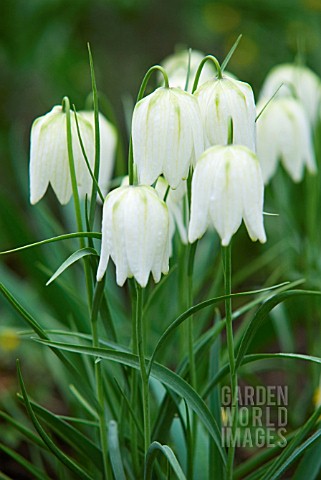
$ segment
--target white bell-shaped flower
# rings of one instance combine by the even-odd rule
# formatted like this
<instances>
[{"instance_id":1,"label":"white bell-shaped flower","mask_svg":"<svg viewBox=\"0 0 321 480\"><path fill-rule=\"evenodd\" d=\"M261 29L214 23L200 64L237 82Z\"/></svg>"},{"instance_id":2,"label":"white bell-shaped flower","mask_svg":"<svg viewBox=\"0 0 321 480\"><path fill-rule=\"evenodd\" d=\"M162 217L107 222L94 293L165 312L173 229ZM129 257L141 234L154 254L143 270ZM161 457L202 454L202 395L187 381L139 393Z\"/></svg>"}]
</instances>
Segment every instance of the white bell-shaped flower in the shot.
<instances>
[{"instance_id":1,"label":"white bell-shaped flower","mask_svg":"<svg viewBox=\"0 0 321 480\"><path fill-rule=\"evenodd\" d=\"M304 165L312 173L316 172L316 165L312 140L312 134L310 125L305 111L300 101L289 97L279 97L273 99L266 107L258 118L257 125L257 154L261 164L264 182L267 183L274 174L277 168L279 159L294 182L298 182L302 180L304 171ZM267 102L266 100L261 100L257 106L258 114L264 108Z\"/></svg>"},{"instance_id":2,"label":"white bell-shaped flower","mask_svg":"<svg viewBox=\"0 0 321 480\"><path fill-rule=\"evenodd\" d=\"M134 161L137 167L138 183L150 185L156 181L159 175L163 174L171 188L177 188L181 181L187 178L190 165L195 163L197 159L204 149L204 144L201 117L198 103L192 95L177 88L160 87L137 103L134 110L132 122L132 136Z\"/></svg>"},{"instance_id":3,"label":"white bell-shaped flower","mask_svg":"<svg viewBox=\"0 0 321 480\"><path fill-rule=\"evenodd\" d=\"M192 243L202 237L209 225L213 226L219 234L223 246L229 245L232 237L239 227L243 219L250 237L254 241L258 240L262 243L266 242L266 237L263 222L263 205L264 187L259 160L253 152L246 147L238 145L230 145L228 146L214 146L205 151L198 161L192 178L191 216L189 228L189 242Z\"/></svg>"},{"instance_id":4,"label":"white bell-shaped flower","mask_svg":"<svg viewBox=\"0 0 321 480\"><path fill-rule=\"evenodd\" d=\"M31 131L30 170L30 200L31 204L37 203L44 195L50 183L60 203L65 205L70 200L72 193L72 189L70 176L67 145L66 122L66 115L61 106L55 106L50 112L34 121ZM78 188L80 193L90 193L91 190L92 180L83 156L77 132L75 117L73 111L71 114L72 147ZM89 159L94 159L94 132L91 124L84 118L80 114L77 117L83 143Z\"/></svg>"},{"instance_id":5,"label":"white bell-shaped flower","mask_svg":"<svg viewBox=\"0 0 321 480\"><path fill-rule=\"evenodd\" d=\"M270 99L275 93L278 90L277 96L296 96L302 103L305 109L311 124L314 124L317 118L319 110L321 97L320 80L316 74L306 66L293 64L281 64L273 68L267 76L261 90L260 99Z\"/></svg>"},{"instance_id":6,"label":"white bell-shaped flower","mask_svg":"<svg viewBox=\"0 0 321 480\"><path fill-rule=\"evenodd\" d=\"M110 256L116 266L116 280L118 285L122 286L127 278L134 277L141 287L146 287L151 272L156 283L161 279L161 273L166 274L169 268L169 216L167 206L159 197L154 188L146 186L121 186L108 194L104 202L102 226L102 243L100 260L97 273L97 281L101 280L107 267Z\"/></svg>"},{"instance_id":7,"label":"white bell-shaped flower","mask_svg":"<svg viewBox=\"0 0 321 480\"><path fill-rule=\"evenodd\" d=\"M219 145L226 145L228 142L230 118L233 122L233 143L246 146L254 152L256 147L255 136L256 138L255 125L256 111L254 97L252 89L249 84L234 79L223 74L223 78L214 78L206 82L198 88L194 94L199 103L201 112L206 142L206 146Z\"/></svg>"},{"instance_id":8,"label":"white bell-shaped flower","mask_svg":"<svg viewBox=\"0 0 321 480\"><path fill-rule=\"evenodd\" d=\"M172 239L175 233L176 227L178 231L183 244L188 244L187 231L184 220L185 216L184 204L187 199L187 193L186 182L181 182L178 188L174 190L170 188L166 180L160 176L156 182L155 189L161 199L164 200L168 208L170 223L169 229L170 233L170 238ZM129 185L129 177L125 175L120 186ZM172 248L170 251L170 257L172 254ZM169 189L167 194L168 187Z\"/></svg>"},{"instance_id":9,"label":"white bell-shaped flower","mask_svg":"<svg viewBox=\"0 0 321 480\"><path fill-rule=\"evenodd\" d=\"M116 151L117 141L117 132L115 127L99 112L100 145L100 158L99 179L98 183L101 191L104 197L107 195L114 168ZM82 111L78 113L80 115L91 123L91 124L94 129L94 111ZM94 159L90 159L90 164L94 166Z\"/></svg>"},{"instance_id":10,"label":"white bell-shaped flower","mask_svg":"<svg viewBox=\"0 0 321 480\"><path fill-rule=\"evenodd\" d=\"M189 60L189 50L183 50L166 57L161 64L168 75L170 84L171 86L183 89L184 91L187 77ZM199 66L205 56L202 52L195 50L191 51L189 80L188 85L188 91L191 93L196 73ZM203 83L216 75L216 71L212 62L206 62L202 70L199 82L199 86ZM159 74L159 81L163 81L163 76Z\"/></svg>"}]
</instances>

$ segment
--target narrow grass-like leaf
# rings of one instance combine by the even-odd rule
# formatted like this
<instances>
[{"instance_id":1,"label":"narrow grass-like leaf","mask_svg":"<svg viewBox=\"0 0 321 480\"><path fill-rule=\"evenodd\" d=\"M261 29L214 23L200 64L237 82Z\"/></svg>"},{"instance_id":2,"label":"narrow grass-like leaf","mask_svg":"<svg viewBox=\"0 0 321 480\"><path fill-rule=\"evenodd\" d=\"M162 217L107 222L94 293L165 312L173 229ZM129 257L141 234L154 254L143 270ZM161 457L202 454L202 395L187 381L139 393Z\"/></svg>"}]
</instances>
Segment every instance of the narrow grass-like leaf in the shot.
<instances>
[{"instance_id":1,"label":"narrow grass-like leaf","mask_svg":"<svg viewBox=\"0 0 321 480\"><path fill-rule=\"evenodd\" d=\"M153 465L156 458L156 456L159 452L163 454L169 463L173 470L176 476L180 480L187 480L183 472L181 467L178 462L176 457L170 447L166 445L162 445L158 442L154 441L150 446L147 452L146 456L144 476L144 480L151 480L152 478Z\"/></svg>"},{"instance_id":2,"label":"narrow grass-like leaf","mask_svg":"<svg viewBox=\"0 0 321 480\"><path fill-rule=\"evenodd\" d=\"M251 363L262 360L274 360L279 358L284 359L301 360L310 362L318 364L321 364L321 358L302 354L292 353L265 353L261 354L252 354L244 356L242 360L241 365L245 365ZM218 384L229 372L229 364L225 364L215 376L209 384L203 389L202 394L202 398L206 398L209 394L214 386Z\"/></svg>"},{"instance_id":3,"label":"narrow grass-like leaf","mask_svg":"<svg viewBox=\"0 0 321 480\"><path fill-rule=\"evenodd\" d=\"M281 287L282 286L287 285L288 282L284 282L284 283L263 289L255 290L248 292L243 292L226 295L221 296L212 298L195 305L184 312L172 322L162 335L158 341L152 354L149 366L149 372L154 361L156 355L158 351L172 332L187 319L199 311L207 307L212 306L228 298L232 298L253 295L258 294Z\"/></svg>"},{"instance_id":4,"label":"narrow grass-like leaf","mask_svg":"<svg viewBox=\"0 0 321 480\"><path fill-rule=\"evenodd\" d=\"M15 480L5 474L1 472L0 473L0 480Z\"/></svg>"},{"instance_id":5,"label":"narrow grass-like leaf","mask_svg":"<svg viewBox=\"0 0 321 480\"><path fill-rule=\"evenodd\" d=\"M321 296L321 292L310 291L306 290L292 290L280 293L275 295L269 299L261 306L259 308L250 322L241 341L239 348L237 352L235 364L235 369L237 370L241 363L243 358L247 352L254 337L256 333L261 326L265 321L267 316L272 309L277 305L289 298L302 295L316 295Z\"/></svg>"},{"instance_id":6,"label":"narrow grass-like leaf","mask_svg":"<svg viewBox=\"0 0 321 480\"><path fill-rule=\"evenodd\" d=\"M47 244L56 242L73 238L92 238L101 239L102 235L100 232L74 232L76 233L71 233L58 236L43 240L30 244L25 245L12 249L0 252L0 255L3 255L17 252L31 248Z\"/></svg>"},{"instance_id":7,"label":"narrow grass-like leaf","mask_svg":"<svg viewBox=\"0 0 321 480\"><path fill-rule=\"evenodd\" d=\"M301 460L293 478L293 480L306 480L307 478L310 480L317 480L318 476L321 471L321 439L320 437L310 449L306 452ZM317 433L321 433L320 429Z\"/></svg>"},{"instance_id":8,"label":"narrow grass-like leaf","mask_svg":"<svg viewBox=\"0 0 321 480\"><path fill-rule=\"evenodd\" d=\"M154 430L153 432L154 438L163 439L168 437L168 432L176 411L176 407L168 396L167 394L163 400L162 405L154 425ZM195 342L194 348L197 362L202 355L207 355L211 346L225 326L225 320L223 320L209 329ZM233 312L233 321L240 317L264 301L269 294L263 294ZM184 378L188 375L189 369L189 360L187 354L180 364L177 369L177 373ZM296 286L302 282L302 280L298 280L278 288L278 292L283 291Z\"/></svg>"},{"instance_id":9,"label":"narrow grass-like leaf","mask_svg":"<svg viewBox=\"0 0 321 480\"><path fill-rule=\"evenodd\" d=\"M304 426L299 429L297 433L292 440L283 451L279 457L275 460L271 466L265 473L262 478L262 480L271 480L277 479L296 458L298 456L311 444L306 442L300 446L301 443L304 439L309 433L315 425L319 418L321 413L321 406L319 406L304 425ZM314 441L320 436L321 432L320 430L316 433L320 434L312 440Z\"/></svg>"},{"instance_id":10,"label":"narrow grass-like leaf","mask_svg":"<svg viewBox=\"0 0 321 480\"><path fill-rule=\"evenodd\" d=\"M309 437L304 443L294 450L294 451L286 460L282 459L282 463L278 469L273 475L271 478L276 479L280 478L282 474L286 471L291 464L295 461L315 442L321 437L321 430L319 430ZM311 476L306 470L305 472L305 479L314 480L312 479L316 477ZM316 474L320 473L320 469ZM320 463L320 456L319 458L319 465ZM320 450L318 453L320 454Z\"/></svg>"},{"instance_id":11,"label":"narrow grass-like leaf","mask_svg":"<svg viewBox=\"0 0 321 480\"><path fill-rule=\"evenodd\" d=\"M78 430L59 417L35 402L29 399L30 404L34 412L65 442L80 453L85 458L90 461L100 469L102 468L102 460L100 448L96 445Z\"/></svg>"},{"instance_id":12,"label":"narrow grass-like leaf","mask_svg":"<svg viewBox=\"0 0 321 480\"><path fill-rule=\"evenodd\" d=\"M69 387L71 392L72 392L75 397L87 412L95 418L98 419L97 411L93 408L81 394L78 390L74 385L70 385Z\"/></svg>"},{"instance_id":13,"label":"narrow grass-like leaf","mask_svg":"<svg viewBox=\"0 0 321 480\"><path fill-rule=\"evenodd\" d=\"M242 37L242 34L240 34L237 39L233 45L222 63L221 68L222 73L223 73L236 49Z\"/></svg>"},{"instance_id":14,"label":"narrow grass-like leaf","mask_svg":"<svg viewBox=\"0 0 321 480\"><path fill-rule=\"evenodd\" d=\"M243 461L240 465L237 466L233 472L233 479L237 480L245 478L249 473L253 471L257 472L260 467L266 465L269 460L269 463L273 462L274 458L284 448L277 444L274 446L263 449L247 460ZM293 438L297 431L293 431L285 436L287 443Z\"/></svg>"},{"instance_id":15,"label":"narrow grass-like leaf","mask_svg":"<svg viewBox=\"0 0 321 480\"><path fill-rule=\"evenodd\" d=\"M78 250L69 256L60 266L47 282L46 285L47 286L50 284L58 277L68 268L80 259L84 257L89 255L93 255L98 256L98 255L95 249L89 247L85 247Z\"/></svg>"},{"instance_id":16,"label":"narrow grass-like leaf","mask_svg":"<svg viewBox=\"0 0 321 480\"><path fill-rule=\"evenodd\" d=\"M22 376L19 362L17 359L17 367L18 377L25 405L28 413L30 417L35 428L40 436L51 452L69 469L76 474L77 478L88 480L92 480L90 476L86 473L84 469L80 467L77 463L66 455L62 450L58 448L52 440L47 434L39 422L34 412L29 400Z\"/></svg>"},{"instance_id":17,"label":"narrow grass-like leaf","mask_svg":"<svg viewBox=\"0 0 321 480\"><path fill-rule=\"evenodd\" d=\"M95 178L99 180L100 162L100 135L99 114L98 97L93 58L89 42L87 45L88 49L90 67L90 71L92 84L93 104L94 108L94 122L95 144L95 151L94 174ZM93 182L91 195L90 208L89 223L92 230L94 223L95 211L97 200L97 186L95 182Z\"/></svg>"},{"instance_id":18,"label":"narrow grass-like leaf","mask_svg":"<svg viewBox=\"0 0 321 480\"><path fill-rule=\"evenodd\" d=\"M116 378L114 378L116 384L124 400L132 418L135 423L137 429L142 439L144 438L144 433L136 415L131 404L130 403L128 398L125 394Z\"/></svg>"},{"instance_id":19,"label":"narrow grass-like leaf","mask_svg":"<svg viewBox=\"0 0 321 480\"><path fill-rule=\"evenodd\" d=\"M126 480L126 478L122 461L118 437L118 432L117 423L113 420L109 422L108 431L108 437L109 451L111 463L114 475L117 480Z\"/></svg>"},{"instance_id":20,"label":"narrow grass-like leaf","mask_svg":"<svg viewBox=\"0 0 321 480\"><path fill-rule=\"evenodd\" d=\"M12 306L20 315L32 329L41 339L45 339L50 340L46 332L40 325L26 310L13 296L5 286L0 282L0 291L7 299ZM75 367L62 353L54 349L53 351L75 378L79 380L83 390L84 390L93 403L96 406L96 400L90 388L86 385L77 369Z\"/></svg>"},{"instance_id":21,"label":"narrow grass-like leaf","mask_svg":"<svg viewBox=\"0 0 321 480\"><path fill-rule=\"evenodd\" d=\"M195 390L184 380L179 376L167 368L154 362L151 371L151 376L167 386L173 391L181 397L185 399L189 406L198 416L203 423L205 427L209 432L216 444L224 463L226 460L226 454L221 445L220 431L213 417L205 403ZM138 357L135 355L118 351L101 348L95 348L87 346L83 346L35 339L38 342L62 350L90 355L104 359L124 364L132 368L139 369L139 364Z\"/></svg>"},{"instance_id":22,"label":"narrow grass-like leaf","mask_svg":"<svg viewBox=\"0 0 321 480\"><path fill-rule=\"evenodd\" d=\"M42 448L47 448L43 441L29 429L22 424L21 422L16 420L12 417L4 412L0 412L0 418L5 421L9 423L18 431L23 435L32 443Z\"/></svg>"},{"instance_id":23,"label":"narrow grass-like leaf","mask_svg":"<svg viewBox=\"0 0 321 480\"><path fill-rule=\"evenodd\" d=\"M34 479L43 480L50 480L50 478L44 471L39 469L36 467L26 459L16 452L10 448L1 443L0 444L0 450L1 450L19 464L30 473L32 474L32 478Z\"/></svg>"}]
</instances>

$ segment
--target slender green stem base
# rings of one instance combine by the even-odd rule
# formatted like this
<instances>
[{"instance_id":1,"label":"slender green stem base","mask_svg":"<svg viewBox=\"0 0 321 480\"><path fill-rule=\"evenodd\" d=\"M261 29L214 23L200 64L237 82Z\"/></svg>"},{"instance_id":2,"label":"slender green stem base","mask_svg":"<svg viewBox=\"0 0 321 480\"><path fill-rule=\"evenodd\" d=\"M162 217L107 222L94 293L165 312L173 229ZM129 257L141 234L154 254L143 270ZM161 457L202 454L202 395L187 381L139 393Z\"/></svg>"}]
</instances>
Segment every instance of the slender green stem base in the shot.
<instances>
[{"instance_id":1,"label":"slender green stem base","mask_svg":"<svg viewBox=\"0 0 321 480\"><path fill-rule=\"evenodd\" d=\"M136 281L136 292L137 296L136 311L136 327L137 349L139 359L142 387L143 412L144 426L144 451L146 456L146 454L150 444L151 435L150 430L150 416L148 375L147 372L145 360L145 347L143 321L143 291Z\"/></svg>"},{"instance_id":2,"label":"slender green stem base","mask_svg":"<svg viewBox=\"0 0 321 480\"><path fill-rule=\"evenodd\" d=\"M108 480L110 478L109 474L110 470L108 452L107 425L105 415L105 405L103 383L102 371L100 359L98 357L95 361L95 373L97 397L98 398L99 408L98 414L99 420L100 439L103 459L104 471L104 479ZM104 281L102 281L97 283L95 291L91 317L92 331L92 343L94 348L99 348L98 325L98 314L104 290Z\"/></svg>"},{"instance_id":3,"label":"slender green stem base","mask_svg":"<svg viewBox=\"0 0 321 480\"><path fill-rule=\"evenodd\" d=\"M237 377L235 367L235 359L234 344L232 318L232 303L231 298L227 298L225 302L226 316L226 327L227 343L230 371L231 394L232 402L232 429L231 444L228 450L228 455L226 471L226 476L227 480L231 480L233 476L233 467L235 451L234 439L237 425L237 407L238 403L237 396ZM231 266L231 245L223 248L222 252L223 256L224 274L225 294L229 296L232 292L231 283L231 275L232 271Z\"/></svg>"}]
</instances>

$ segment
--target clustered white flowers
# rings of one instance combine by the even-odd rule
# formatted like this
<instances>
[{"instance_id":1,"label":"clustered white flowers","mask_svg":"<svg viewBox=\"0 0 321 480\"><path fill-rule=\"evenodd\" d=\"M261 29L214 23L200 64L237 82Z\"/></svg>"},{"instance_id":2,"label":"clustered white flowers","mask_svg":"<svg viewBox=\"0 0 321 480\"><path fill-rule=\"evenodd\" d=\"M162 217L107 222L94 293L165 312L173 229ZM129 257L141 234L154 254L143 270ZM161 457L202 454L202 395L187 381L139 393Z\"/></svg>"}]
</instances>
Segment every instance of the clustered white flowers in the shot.
<instances>
[{"instance_id":1,"label":"clustered white flowers","mask_svg":"<svg viewBox=\"0 0 321 480\"><path fill-rule=\"evenodd\" d=\"M188 55L163 62L170 71L170 85L165 77L165 84L136 103L132 117L133 177L107 195L103 210L101 255L97 275L98 282L103 278L110 256L116 266L116 281L121 287L127 278L133 277L144 288L151 273L156 283L167 272L171 253L171 241L176 225L183 243L192 243L201 238L209 226L215 227L223 246L228 246L243 220L252 241L266 242L263 220L264 183L268 182L275 173L279 159L295 182L302 180L305 165L312 174L316 169L312 140L312 127L316 121L321 90L319 79L304 66L286 65L275 68L267 78L262 90L260 102L256 108L252 89L249 85L221 72L218 65L217 75L207 63L204 67L202 81L195 92L185 91ZM72 194L66 133L66 115L62 107L54 107L52 111L34 121L31 134L30 186L31 204L41 199L50 183L62 205L68 202ZM116 129L100 114L101 164L98 182L104 197L109 189L117 138ZM76 129L75 114L71 112L72 146L78 191L81 197L91 194L92 181L80 145ZM90 167L94 170L94 112L80 112L78 116L79 129ZM186 221L186 179L192 174L190 216L189 227ZM190 79L195 78L201 54L195 53L190 58ZM283 82L275 98L271 99Z\"/></svg>"}]
</instances>

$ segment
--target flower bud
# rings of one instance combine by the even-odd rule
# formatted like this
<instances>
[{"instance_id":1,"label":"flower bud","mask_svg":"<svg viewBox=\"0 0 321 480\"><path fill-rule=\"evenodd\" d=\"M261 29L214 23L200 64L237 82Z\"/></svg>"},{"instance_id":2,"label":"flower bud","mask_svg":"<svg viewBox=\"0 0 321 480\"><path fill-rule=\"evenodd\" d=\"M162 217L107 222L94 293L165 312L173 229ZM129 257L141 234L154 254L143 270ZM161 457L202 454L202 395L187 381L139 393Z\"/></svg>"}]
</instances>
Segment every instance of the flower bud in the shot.
<instances>
[{"instance_id":1,"label":"flower bud","mask_svg":"<svg viewBox=\"0 0 321 480\"><path fill-rule=\"evenodd\" d=\"M98 183L104 197L106 196L109 189L110 181L111 181L114 167L117 141L117 132L114 126L99 112L100 145L100 160L99 179ZM94 111L83 111L78 114L89 121L94 129ZM94 157L89 163L94 166Z\"/></svg>"},{"instance_id":2,"label":"flower bud","mask_svg":"<svg viewBox=\"0 0 321 480\"><path fill-rule=\"evenodd\" d=\"M306 111L308 117L311 124L314 124L317 118L319 110L321 94L320 83L319 77L311 70L307 67L301 65L291 64L282 64L273 68L267 76L263 85L260 96L260 99L270 99L275 93L278 90L277 96L295 96L301 101Z\"/></svg>"},{"instance_id":3,"label":"flower bud","mask_svg":"<svg viewBox=\"0 0 321 480\"><path fill-rule=\"evenodd\" d=\"M304 109L300 101L293 98L281 97L273 99L266 107L258 119L257 126L257 154L261 164L264 182L267 183L274 174L280 159L284 167L295 183L302 180L305 164L311 173L316 172L316 166L313 147L311 128ZM264 107L267 101L261 100L258 105L258 114Z\"/></svg>"},{"instance_id":4,"label":"flower bud","mask_svg":"<svg viewBox=\"0 0 321 480\"><path fill-rule=\"evenodd\" d=\"M55 106L49 113L35 120L32 126L31 133L30 170L30 200L31 204L37 203L44 195L50 183L60 203L65 205L70 199L72 194L72 190L69 166L66 127L66 115L61 106ZM72 145L77 183L80 192L90 193L91 189L92 181L82 153L77 131L74 112L70 112L71 117ZM82 140L89 159L94 159L94 132L90 122L79 115L77 116Z\"/></svg>"},{"instance_id":5,"label":"flower bud","mask_svg":"<svg viewBox=\"0 0 321 480\"><path fill-rule=\"evenodd\" d=\"M177 88L158 88L158 89L137 103L134 110L132 124L132 136L134 161L137 167L138 183L152 185L162 173L170 186L175 189L183 179L187 178L190 165L195 163L199 155L203 152L204 146L202 125L199 107L195 98L191 95Z\"/></svg>"},{"instance_id":6,"label":"flower bud","mask_svg":"<svg viewBox=\"0 0 321 480\"><path fill-rule=\"evenodd\" d=\"M118 285L122 286L127 278L134 277L141 287L146 287L151 272L155 282L159 281L162 273L167 274L169 267L169 218L167 206L159 197L155 190L151 187L145 186L121 186L108 194L104 203L102 227L102 243L100 260L97 273L97 281L101 280L107 267L110 256L116 266L116 280Z\"/></svg>"},{"instance_id":7,"label":"flower bud","mask_svg":"<svg viewBox=\"0 0 321 480\"><path fill-rule=\"evenodd\" d=\"M253 92L249 84L231 78L224 75L222 79L214 78L208 81L199 87L194 94L199 103L201 112L206 142L206 146L217 145L224 145L228 144L228 136L230 120L232 118L233 126L233 143L246 146L255 152L255 124L256 112Z\"/></svg>"},{"instance_id":8,"label":"flower bud","mask_svg":"<svg viewBox=\"0 0 321 480\"><path fill-rule=\"evenodd\" d=\"M250 237L254 241L258 240L262 243L266 242L266 237L263 224L263 201L264 189L260 165L258 159L254 153L246 147L238 145L231 145L227 146L214 146L204 152L197 163L192 180L191 215L189 230L189 242L192 243L202 237L209 225L213 225L221 238L222 246L228 246L232 237L239 227L243 219Z\"/></svg>"}]
</instances>

